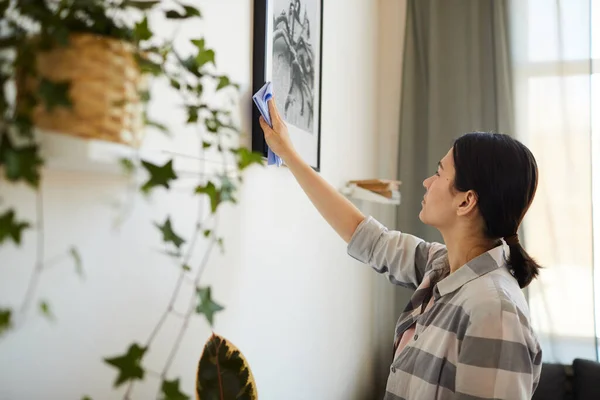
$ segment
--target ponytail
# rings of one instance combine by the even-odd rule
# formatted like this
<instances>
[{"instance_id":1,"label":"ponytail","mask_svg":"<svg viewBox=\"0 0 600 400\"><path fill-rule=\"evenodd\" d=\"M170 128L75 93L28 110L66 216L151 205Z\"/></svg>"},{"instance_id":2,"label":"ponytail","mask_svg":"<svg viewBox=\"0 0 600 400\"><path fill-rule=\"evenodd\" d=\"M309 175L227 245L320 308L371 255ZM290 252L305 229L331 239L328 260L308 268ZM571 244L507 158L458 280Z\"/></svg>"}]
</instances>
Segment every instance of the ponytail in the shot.
<instances>
[{"instance_id":1,"label":"ponytail","mask_svg":"<svg viewBox=\"0 0 600 400\"><path fill-rule=\"evenodd\" d=\"M532 258L528 254L518 241L514 242L508 243L510 251L508 262L511 272L516 279L521 288L525 288L530 284L532 280L538 276L541 266Z\"/></svg>"}]
</instances>

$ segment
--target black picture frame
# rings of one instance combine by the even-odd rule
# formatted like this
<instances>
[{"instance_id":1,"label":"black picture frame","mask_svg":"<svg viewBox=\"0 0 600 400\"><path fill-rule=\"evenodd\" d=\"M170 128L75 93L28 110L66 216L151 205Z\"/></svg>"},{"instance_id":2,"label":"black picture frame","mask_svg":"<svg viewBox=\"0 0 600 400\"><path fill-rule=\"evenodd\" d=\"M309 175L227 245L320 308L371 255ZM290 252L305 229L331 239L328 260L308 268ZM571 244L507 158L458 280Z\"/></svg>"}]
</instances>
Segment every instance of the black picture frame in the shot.
<instances>
[{"instance_id":1,"label":"black picture frame","mask_svg":"<svg viewBox=\"0 0 600 400\"><path fill-rule=\"evenodd\" d=\"M316 172L321 170L321 130L323 19L323 0L254 0L253 33L253 57L252 92L256 93L267 81L273 81L273 90L278 109L285 119L293 143L300 155ZM259 121L260 112L252 102L252 150L260 153L267 157L267 146ZM293 70L291 59L297 61L293 64L301 66ZM278 64L277 74L273 74L274 64ZM282 46L286 51L278 51ZM277 53L277 61L273 61L275 57ZM283 92L287 86L287 93ZM293 19L293 24L288 23Z\"/></svg>"}]
</instances>

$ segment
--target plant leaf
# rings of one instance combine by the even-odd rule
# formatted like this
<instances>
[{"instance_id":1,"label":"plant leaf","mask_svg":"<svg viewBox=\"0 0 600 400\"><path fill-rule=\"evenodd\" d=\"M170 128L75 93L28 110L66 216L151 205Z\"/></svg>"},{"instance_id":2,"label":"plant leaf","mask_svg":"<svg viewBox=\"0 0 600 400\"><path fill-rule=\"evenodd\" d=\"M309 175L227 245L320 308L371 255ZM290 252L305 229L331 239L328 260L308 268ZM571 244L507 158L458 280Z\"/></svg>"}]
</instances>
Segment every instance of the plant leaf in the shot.
<instances>
[{"instance_id":1,"label":"plant leaf","mask_svg":"<svg viewBox=\"0 0 600 400\"><path fill-rule=\"evenodd\" d=\"M174 79L170 79L170 83L172 87L178 90L181 89L181 85L178 81Z\"/></svg>"},{"instance_id":2,"label":"plant leaf","mask_svg":"<svg viewBox=\"0 0 600 400\"><path fill-rule=\"evenodd\" d=\"M189 17L202 17L200 10L192 6L189 6L185 5L182 7L184 7L186 14Z\"/></svg>"},{"instance_id":3,"label":"plant leaf","mask_svg":"<svg viewBox=\"0 0 600 400\"><path fill-rule=\"evenodd\" d=\"M5 240L12 239L16 245L20 245L21 243L22 234L24 230L30 228L30 223L22 221L17 221L15 218L15 211L12 209L10 209L4 213L0 215L0 244L4 243Z\"/></svg>"},{"instance_id":4,"label":"plant leaf","mask_svg":"<svg viewBox=\"0 0 600 400\"><path fill-rule=\"evenodd\" d=\"M197 292L199 299L199 303L196 308L196 312L204 315L211 326L213 326L214 314L220 311L224 310L224 307L214 302L211 297L211 287L206 287L204 288L197 288Z\"/></svg>"},{"instance_id":5,"label":"plant leaf","mask_svg":"<svg viewBox=\"0 0 600 400\"><path fill-rule=\"evenodd\" d=\"M85 396L80 400L92 400L91 397L87 396Z\"/></svg>"},{"instance_id":6,"label":"plant leaf","mask_svg":"<svg viewBox=\"0 0 600 400\"><path fill-rule=\"evenodd\" d=\"M198 53L195 59L198 68L200 68L207 63L211 63L215 66L215 52L211 49L207 49L205 45L205 39L200 39L192 40L192 42L196 47L198 49Z\"/></svg>"},{"instance_id":7,"label":"plant leaf","mask_svg":"<svg viewBox=\"0 0 600 400\"><path fill-rule=\"evenodd\" d=\"M73 106L69 95L70 81L66 81L54 82L44 78L41 78L38 89L38 93L45 105L47 111L52 112L55 107L61 107L59 106L70 108Z\"/></svg>"},{"instance_id":8,"label":"plant leaf","mask_svg":"<svg viewBox=\"0 0 600 400\"><path fill-rule=\"evenodd\" d=\"M243 170L253 164L257 164L262 165L264 164L262 154L257 152L253 152L244 147L236 149L230 149L237 156L238 162L238 169Z\"/></svg>"},{"instance_id":9,"label":"plant leaf","mask_svg":"<svg viewBox=\"0 0 600 400\"><path fill-rule=\"evenodd\" d=\"M135 8L139 10L148 10L160 3L160 0L158 1L136 0L125 0L122 4L123 7L130 7Z\"/></svg>"},{"instance_id":10,"label":"plant leaf","mask_svg":"<svg viewBox=\"0 0 600 400\"><path fill-rule=\"evenodd\" d=\"M220 336L213 334L206 343L198 365L196 379L196 395L198 399L235 399L254 400L258 399L256 384L248 363L242 353L231 342Z\"/></svg>"},{"instance_id":11,"label":"plant leaf","mask_svg":"<svg viewBox=\"0 0 600 400\"><path fill-rule=\"evenodd\" d=\"M54 320L54 317L50 309L50 307L47 301L43 300L41 302L40 300L39 307L40 311L46 318L50 320Z\"/></svg>"},{"instance_id":12,"label":"plant leaf","mask_svg":"<svg viewBox=\"0 0 600 400\"><path fill-rule=\"evenodd\" d=\"M220 197L222 202L228 201L234 203L238 202L237 201L234 196L235 192L236 192L237 188L233 181L232 181L226 176L222 176L221 178Z\"/></svg>"},{"instance_id":13,"label":"plant leaf","mask_svg":"<svg viewBox=\"0 0 600 400\"><path fill-rule=\"evenodd\" d=\"M195 192L198 194L205 194L209 196L211 203L211 209L212 213L216 212L217 208L221 201L220 194L213 182L209 182L205 185L201 185L196 188Z\"/></svg>"},{"instance_id":14,"label":"plant leaf","mask_svg":"<svg viewBox=\"0 0 600 400\"><path fill-rule=\"evenodd\" d=\"M168 189L171 181L177 179L177 175L175 173L173 169L173 162L174 161L170 160L162 166L158 166L149 162L142 160L142 164L147 171L150 175L150 177L146 183L142 186L141 190L146 193L147 193L153 188L157 186L162 186Z\"/></svg>"},{"instance_id":15,"label":"plant leaf","mask_svg":"<svg viewBox=\"0 0 600 400\"><path fill-rule=\"evenodd\" d=\"M39 147L34 144L18 147L14 147L9 137L5 134L0 137L0 165L5 164L5 174L8 180L14 182L23 179L32 186L37 188L40 178L39 167L44 163L39 154Z\"/></svg>"},{"instance_id":16,"label":"plant leaf","mask_svg":"<svg viewBox=\"0 0 600 400\"><path fill-rule=\"evenodd\" d=\"M171 381L164 380L162 384L161 389L163 396L162 400L189 400L190 398L189 396L181 392L179 386L180 386L180 382L179 378Z\"/></svg>"},{"instance_id":17,"label":"plant leaf","mask_svg":"<svg viewBox=\"0 0 600 400\"><path fill-rule=\"evenodd\" d=\"M82 260L79 252L76 247L71 247L69 251L70 256L72 257L75 264L75 269L78 275L82 278L84 277L84 273L82 264Z\"/></svg>"},{"instance_id":18,"label":"plant leaf","mask_svg":"<svg viewBox=\"0 0 600 400\"><path fill-rule=\"evenodd\" d=\"M167 19L184 19L188 17L184 14L180 14L178 11L174 10L170 10L166 12L165 15Z\"/></svg>"},{"instance_id":19,"label":"plant leaf","mask_svg":"<svg viewBox=\"0 0 600 400\"><path fill-rule=\"evenodd\" d=\"M152 38L152 33L149 28L148 21L148 17L144 15L144 18L140 21L135 24L134 31L134 36L136 40L141 41L150 40L148 39Z\"/></svg>"},{"instance_id":20,"label":"plant leaf","mask_svg":"<svg viewBox=\"0 0 600 400\"><path fill-rule=\"evenodd\" d=\"M166 220L162 225L155 223L155 225L161 232L163 236L163 241L166 243L172 243L179 249L180 247L185 241L173 231L170 219L168 216Z\"/></svg>"},{"instance_id":21,"label":"plant leaf","mask_svg":"<svg viewBox=\"0 0 600 400\"><path fill-rule=\"evenodd\" d=\"M159 64L152 61L145 57L143 57L136 53L135 59L140 69L141 73L146 74L144 73L149 73L155 76L157 76L163 73L162 66Z\"/></svg>"},{"instance_id":22,"label":"plant leaf","mask_svg":"<svg viewBox=\"0 0 600 400\"><path fill-rule=\"evenodd\" d=\"M0 336L7 331L12 327L12 322L11 318L12 316L12 312L10 309L6 309L0 308Z\"/></svg>"},{"instance_id":23,"label":"plant leaf","mask_svg":"<svg viewBox=\"0 0 600 400\"><path fill-rule=\"evenodd\" d=\"M208 229L206 230L204 230L203 233L204 237L208 238L211 235L212 231Z\"/></svg>"},{"instance_id":24,"label":"plant leaf","mask_svg":"<svg viewBox=\"0 0 600 400\"><path fill-rule=\"evenodd\" d=\"M190 56L189 57L185 59L181 62L183 66L187 71L191 73L197 77L201 77L202 75L199 70L199 66L197 62L196 57Z\"/></svg>"},{"instance_id":25,"label":"plant leaf","mask_svg":"<svg viewBox=\"0 0 600 400\"><path fill-rule=\"evenodd\" d=\"M147 348L139 346L136 342L129 346L127 353L122 355L111 358L104 358L104 361L115 368L119 371L118 375L114 383L114 387L117 387L128 381L139 380L143 380L145 372L141 365L141 361L147 349Z\"/></svg>"},{"instance_id":26,"label":"plant leaf","mask_svg":"<svg viewBox=\"0 0 600 400\"><path fill-rule=\"evenodd\" d=\"M188 265L183 265L182 268L185 272L187 272L191 271L191 267Z\"/></svg>"},{"instance_id":27,"label":"plant leaf","mask_svg":"<svg viewBox=\"0 0 600 400\"><path fill-rule=\"evenodd\" d=\"M226 76L220 76L219 78L219 82L217 86L217 91L227 87L228 86L234 86L230 81L230 79Z\"/></svg>"}]
</instances>

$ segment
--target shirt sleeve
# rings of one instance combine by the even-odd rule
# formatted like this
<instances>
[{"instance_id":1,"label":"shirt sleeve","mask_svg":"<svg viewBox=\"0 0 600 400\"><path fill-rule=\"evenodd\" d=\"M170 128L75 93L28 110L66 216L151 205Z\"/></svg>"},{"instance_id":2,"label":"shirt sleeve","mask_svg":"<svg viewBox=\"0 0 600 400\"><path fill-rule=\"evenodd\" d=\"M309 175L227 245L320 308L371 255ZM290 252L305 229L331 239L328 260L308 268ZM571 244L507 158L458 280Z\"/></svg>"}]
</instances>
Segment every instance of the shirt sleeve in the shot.
<instances>
[{"instance_id":1,"label":"shirt sleeve","mask_svg":"<svg viewBox=\"0 0 600 400\"><path fill-rule=\"evenodd\" d=\"M420 284L425 274L432 266L433 262L446 254L446 247L439 243L429 243L417 237L397 231L391 231L369 215L359 224L348 245L348 255L370 266L380 273L386 275L391 282L398 285L416 289Z\"/></svg>"},{"instance_id":2,"label":"shirt sleeve","mask_svg":"<svg viewBox=\"0 0 600 400\"><path fill-rule=\"evenodd\" d=\"M471 313L469 323L459 349L458 360L456 368L455 399L465 400L486 399L531 399L538 379L541 361L541 352L528 326L513 304L507 301L496 300L479 303Z\"/></svg>"}]
</instances>

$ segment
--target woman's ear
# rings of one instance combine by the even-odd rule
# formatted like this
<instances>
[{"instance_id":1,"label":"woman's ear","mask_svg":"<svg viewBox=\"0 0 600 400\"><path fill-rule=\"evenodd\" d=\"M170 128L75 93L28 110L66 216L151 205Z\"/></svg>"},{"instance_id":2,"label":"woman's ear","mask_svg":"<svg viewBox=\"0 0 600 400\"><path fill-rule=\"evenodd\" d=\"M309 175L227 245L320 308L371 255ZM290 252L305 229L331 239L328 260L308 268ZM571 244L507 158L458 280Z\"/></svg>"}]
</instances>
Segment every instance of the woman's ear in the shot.
<instances>
[{"instance_id":1,"label":"woman's ear","mask_svg":"<svg viewBox=\"0 0 600 400\"><path fill-rule=\"evenodd\" d=\"M477 207L478 199L477 194L473 190L469 190L469 191L459 194L460 198L459 200L460 202L457 211L457 215L464 216L468 215L474 211Z\"/></svg>"}]
</instances>

